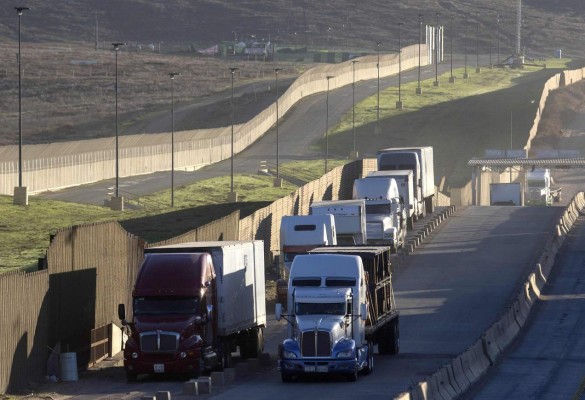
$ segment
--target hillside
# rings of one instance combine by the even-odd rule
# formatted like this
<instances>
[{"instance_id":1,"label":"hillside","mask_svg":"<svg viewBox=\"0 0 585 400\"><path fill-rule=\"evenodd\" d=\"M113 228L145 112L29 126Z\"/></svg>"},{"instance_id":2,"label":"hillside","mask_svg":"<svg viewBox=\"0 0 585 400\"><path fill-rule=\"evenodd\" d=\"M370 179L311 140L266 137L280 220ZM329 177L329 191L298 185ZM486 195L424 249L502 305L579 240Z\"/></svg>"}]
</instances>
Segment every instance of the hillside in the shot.
<instances>
[{"instance_id":1,"label":"hillside","mask_svg":"<svg viewBox=\"0 0 585 400\"><path fill-rule=\"evenodd\" d=\"M414 0L410 1L386 0L322 0L316 3L305 0L274 0L270 1L248 0L200 0L196 1L178 0L155 1L145 0L54 0L47 2L28 0L10 0L11 4L31 7L23 22L24 40L38 42L84 42L93 46L96 39L96 20L98 28L98 40L101 45L120 40L131 43L154 44L164 49L188 49L191 44L198 46L214 44L221 40L249 39L254 35L257 40L270 39L274 42L306 44L310 47L331 48L373 48L376 41L381 41L388 48L396 48L398 23L403 22L403 38L408 42L416 42L418 38L418 15L423 13L425 22L435 23L437 11L440 23L449 27L452 19L456 39L454 47L462 49L466 21L470 47L475 44L478 21L480 30L480 46L488 48L491 29L496 47L496 29L500 32L501 48L515 45L516 1L494 0L487 2L483 0ZM580 39L584 30L585 11L580 0L524 0L522 37L527 53L553 55L555 49L560 48L570 57L583 56L583 50ZM6 11L0 19L0 36L14 40L17 36L17 17ZM495 27L499 15L499 28Z\"/></svg>"}]
</instances>

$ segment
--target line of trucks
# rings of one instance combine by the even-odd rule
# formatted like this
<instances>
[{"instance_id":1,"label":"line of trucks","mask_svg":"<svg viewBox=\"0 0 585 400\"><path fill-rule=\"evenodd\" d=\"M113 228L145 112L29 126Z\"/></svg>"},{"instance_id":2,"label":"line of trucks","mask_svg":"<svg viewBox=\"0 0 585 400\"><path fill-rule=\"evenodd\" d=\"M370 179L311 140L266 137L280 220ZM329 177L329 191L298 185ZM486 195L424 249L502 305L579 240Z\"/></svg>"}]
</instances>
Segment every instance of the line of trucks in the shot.
<instances>
[{"instance_id":1,"label":"line of trucks","mask_svg":"<svg viewBox=\"0 0 585 400\"><path fill-rule=\"evenodd\" d=\"M399 316L392 287L390 254L403 244L407 227L433 210L434 182L432 164L432 147L379 150L378 155L378 171L355 181L352 200L318 202L311 205L311 215L283 217L281 225L281 277L287 287L278 294L279 301L275 307L275 318L287 320L287 337L279 347L278 364L283 383L305 374L339 374L354 382L360 373L371 373L374 368L374 347L382 355L399 353ZM143 374L181 374L191 377L232 366L233 353L238 350L241 358L255 358L264 350L264 330L266 325L264 257L263 241L242 241L195 242L147 248L133 289L131 318L127 319L126 304L118 305L118 316L128 338L124 347L124 367L128 381L133 381Z\"/></svg>"}]
</instances>

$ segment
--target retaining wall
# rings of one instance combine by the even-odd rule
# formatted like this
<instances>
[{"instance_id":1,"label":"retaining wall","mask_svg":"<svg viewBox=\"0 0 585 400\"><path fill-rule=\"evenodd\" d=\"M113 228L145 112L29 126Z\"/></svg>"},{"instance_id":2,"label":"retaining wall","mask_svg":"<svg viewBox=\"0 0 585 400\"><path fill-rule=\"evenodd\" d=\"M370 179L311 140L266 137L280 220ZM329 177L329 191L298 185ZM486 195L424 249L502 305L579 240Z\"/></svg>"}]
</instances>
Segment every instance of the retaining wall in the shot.
<instances>
[{"instance_id":1,"label":"retaining wall","mask_svg":"<svg viewBox=\"0 0 585 400\"><path fill-rule=\"evenodd\" d=\"M23 146L23 185L28 188L29 193L35 193L104 180L115 177L115 137L90 140ZM171 133L126 135L119 137L119 177L126 177L171 169ZM175 132L175 168L179 170L190 170L231 158L231 126L221 128ZM303 97L327 91L327 76L334 75L329 84L331 90L353 84L353 72L351 60L343 63L319 65L303 73L279 98L279 112L280 118ZM239 153L269 130L276 122L276 105L272 104L246 123L234 126L234 153ZM18 146L5 146L0 148L0 194L12 195L18 183ZM361 63L355 64L355 81L378 79L377 54L358 58ZM380 54L380 78L397 74L399 66L397 54ZM402 69L407 70L419 66L418 44L402 48ZM422 45L421 65L427 65L429 61L427 45Z\"/></svg>"}]
</instances>

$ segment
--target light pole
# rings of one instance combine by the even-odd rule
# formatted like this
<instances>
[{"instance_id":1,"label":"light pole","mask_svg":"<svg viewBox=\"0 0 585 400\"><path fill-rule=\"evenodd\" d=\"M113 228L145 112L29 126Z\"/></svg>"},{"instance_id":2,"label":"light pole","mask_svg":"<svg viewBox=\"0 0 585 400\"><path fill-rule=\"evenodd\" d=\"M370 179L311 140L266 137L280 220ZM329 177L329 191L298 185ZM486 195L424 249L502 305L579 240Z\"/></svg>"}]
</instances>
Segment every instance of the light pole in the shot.
<instances>
[{"instance_id":1,"label":"light pole","mask_svg":"<svg viewBox=\"0 0 585 400\"><path fill-rule=\"evenodd\" d=\"M276 116L276 177L274 181L274 187L282 187L282 181L279 175L279 103L278 77L278 73L283 69L279 68L274 68L275 75L276 95L275 93Z\"/></svg>"},{"instance_id":2,"label":"light pole","mask_svg":"<svg viewBox=\"0 0 585 400\"><path fill-rule=\"evenodd\" d=\"M401 46L401 26L404 24L400 22L399 24L398 22L398 42L399 62L398 83L398 100L396 103L396 109L402 110L403 108L403 104L401 98L401 51L402 53Z\"/></svg>"},{"instance_id":3,"label":"light pole","mask_svg":"<svg viewBox=\"0 0 585 400\"><path fill-rule=\"evenodd\" d=\"M18 96L19 118L19 135L18 158L18 187L14 187L13 205L28 205L28 195L27 188L23 187L22 172L23 169L22 154L22 82L21 51L21 17L24 11L31 10L27 7L15 7L18 17L18 46L17 63L19 72L18 79Z\"/></svg>"},{"instance_id":4,"label":"light pole","mask_svg":"<svg viewBox=\"0 0 585 400\"><path fill-rule=\"evenodd\" d=\"M231 73L231 155L230 159L231 165L231 171L230 178L231 176L230 187L230 192L228 195L228 202L237 202L237 194L234 190L234 73L240 68L234 67L230 67L229 69Z\"/></svg>"},{"instance_id":5,"label":"light pole","mask_svg":"<svg viewBox=\"0 0 585 400\"><path fill-rule=\"evenodd\" d=\"M418 16L419 20L419 36L418 57L418 85L416 89L416 94L422 94L421 81L421 56L422 34L422 19L423 15L419 14Z\"/></svg>"},{"instance_id":6,"label":"light pole","mask_svg":"<svg viewBox=\"0 0 585 400\"><path fill-rule=\"evenodd\" d=\"M126 44L122 42L115 42L112 43L115 54L115 159L115 197L112 203L112 208L116 210L123 210L124 206L123 202L123 198L119 194L119 137L118 114L118 54L120 47Z\"/></svg>"},{"instance_id":7,"label":"light pole","mask_svg":"<svg viewBox=\"0 0 585 400\"><path fill-rule=\"evenodd\" d=\"M436 79L434 83L434 86L438 86L441 84L440 83L438 79L438 74L439 52L439 15L440 15L437 11L436 16L435 38L435 67Z\"/></svg>"},{"instance_id":8,"label":"light pole","mask_svg":"<svg viewBox=\"0 0 585 400\"><path fill-rule=\"evenodd\" d=\"M449 83L455 83L455 78L453 75L453 39L454 35L453 20L453 16L450 16L450 74Z\"/></svg>"},{"instance_id":9,"label":"light pole","mask_svg":"<svg viewBox=\"0 0 585 400\"><path fill-rule=\"evenodd\" d=\"M377 65L376 63L377 69L377 129L379 129L379 125L380 105L380 46L381 42L376 42L377 54Z\"/></svg>"},{"instance_id":10,"label":"light pole","mask_svg":"<svg viewBox=\"0 0 585 400\"><path fill-rule=\"evenodd\" d=\"M174 158L175 153L174 146L174 81L175 77L181 74L176 72L172 72L168 74L170 78L171 84L171 207L174 207L174 169L175 171L174 163L175 159Z\"/></svg>"},{"instance_id":11,"label":"light pole","mask_svg":"<svg viewBox=\"0 0 585 400\"><path fill-rule=\"evenodd\" d=\"M327 173L328 167L328 137L329 115L329 96L330 80L335 76L326 76L327 82L326 103L326 128L325 137L326 141L325 162L325 174Z\"/></svg>"},{"instance_id":12,"label":"light pole","mask_svg":"<svg viewBox=\"0 0 585 400\"><path fill-rule=\"evenodd\" d=\"M479 19L476 24L476 73L480 73L481 71L481 69L479 65Z\"/></svg>"},{"instance_id":13,"label":"light pole","mask_svg":"<svg viewBox=\"0 0 585 400\"><path fill-rule=\"evenodd\" d=\"M496 19L496 30L497 48L497 63L499 66L500 62L500 42L499 27L500 21L499 14L498 12Z\"/></svg>"},{"instance_id":14,"label":"light pole","mask_svg":"<svg viewBox=\"0 0 585 400\"><path fill-rule=\"evenodd\" d=\"M353 141L353 150L350 154L350 158L355 159L359 158L358 157L358 153L356 149L356 142L355 119L355 65L360 62L357 60L352 60L352 71L353 75L352 86L352 119Z\"/></svg>"},{"instance_id":15,"label":"light pole","mask_svg":"<svg viewBox=\"0 0 585 400\"><path fill-rule=\"evenodd\" d=\"M468 80L469 75L467 69L467 32L468 22L466 18L464 26L464 65L465 65L463 78Z\"/></svg>"}]
</instances>

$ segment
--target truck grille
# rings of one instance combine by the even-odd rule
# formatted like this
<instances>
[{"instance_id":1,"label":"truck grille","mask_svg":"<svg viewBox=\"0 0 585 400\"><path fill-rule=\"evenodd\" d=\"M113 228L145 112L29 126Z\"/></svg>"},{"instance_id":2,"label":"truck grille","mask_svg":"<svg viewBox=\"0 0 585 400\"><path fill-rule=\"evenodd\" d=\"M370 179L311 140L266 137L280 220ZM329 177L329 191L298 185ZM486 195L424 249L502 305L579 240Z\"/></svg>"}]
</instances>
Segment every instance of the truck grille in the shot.
<instances>
[{"instance_id":1,"label":"truck grille","mask_svg":"<svg viewBox=\"0 0 585 400\"><path fill-rule=\"evenodd\" d=\"M373 239L382 239L383 237L383 233L382 224L379 222L370 222L366 224L366 227L367 237Z\"/></svg>"},{"instance_id":2,"label":"truck grille","mask_svg":"<svg viewBox=\"0 0 585 400\"><path fill-rule=\"evenodd\" d=\"M178 348L179 334L175 332L159 331L154 331L150 332L140 333L140 340L141 350L144 352L175 352Z\"/></svg>"},{"instance_id":3,"label":"truck grille","mask_svg":"<svg viewBox=\"0 0 585 400\"><path fill-rule=\"evenodd\" d=\"M329 332L323 331L307 331L302 333L301 347L302 355L305 357L325 357L330 356L331 350L331 340Z\"/></svg>"}]
</instances>

